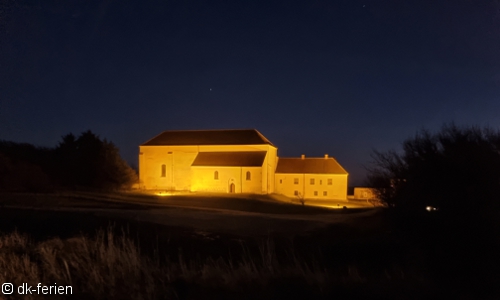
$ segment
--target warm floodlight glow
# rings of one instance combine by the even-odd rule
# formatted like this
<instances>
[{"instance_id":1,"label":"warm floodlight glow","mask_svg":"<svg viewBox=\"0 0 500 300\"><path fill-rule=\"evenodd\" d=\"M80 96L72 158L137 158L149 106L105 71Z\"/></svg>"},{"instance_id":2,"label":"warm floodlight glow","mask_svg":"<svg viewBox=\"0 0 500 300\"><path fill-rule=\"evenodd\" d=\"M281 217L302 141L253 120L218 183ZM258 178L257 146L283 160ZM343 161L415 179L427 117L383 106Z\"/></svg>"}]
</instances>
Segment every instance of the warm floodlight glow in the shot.
<instances>
[{"instance_id":1,"label":"warm floodlight glow","mask_svg":"<svg viewBox=\"0 0 500 300\"><path fill-rule=\"evenodd\" d=\"M172 194L173 193L162 191L164 192L159 192L155 194L158 196L171 196Z\"/></svg>"},{"instance_id":2,"label":"warm floodlight glow","mask_svg":"<svg viewBox=\"0 0 500 300\"><path fill-rule=\"evenodd\" d=\"M140 189L158 197L173 196L189 193L195 193L278 194L295 198L299 190L303 197L324 201L347 201L347 173L331 156L308 158L284 158L278 161L277 148L255 130L181 130L164 132L139 147L139 175ZM281 162L280 169L277 162ZM343 208L343 204L337 208Z\"/></svg>"},{"instance_id":3,"label":"warm floodlight glow","mask_svg":"<svg viewBox=\"0 0 500 300\"><path fill-rule=\"evenodd\" d=\"M428 211L437 211L438 209L438 208L431 206L427 206L426 209Z\"/></svg>"}]
</instances>

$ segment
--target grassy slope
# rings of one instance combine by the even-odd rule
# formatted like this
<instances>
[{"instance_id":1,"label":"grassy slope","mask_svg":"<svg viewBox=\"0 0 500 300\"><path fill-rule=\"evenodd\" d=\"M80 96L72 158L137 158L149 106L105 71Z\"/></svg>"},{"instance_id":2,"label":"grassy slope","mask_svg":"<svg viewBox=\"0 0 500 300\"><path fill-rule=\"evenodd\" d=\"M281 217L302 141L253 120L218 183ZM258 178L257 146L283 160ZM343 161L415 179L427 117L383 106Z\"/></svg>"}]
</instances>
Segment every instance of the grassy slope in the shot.
<instances>
[{"instance_id":1,"label":"grassy slope","mask_svg":"<svg viewBox=\"0 0 500 300\"><path fill-rule=\"evenodd\" d=\"M353 223L360 216L373 214L372 210L361 211L357 210L333 210L316 207L303 206L280 202L268 197L260 197L256 199L243 196L236 198L228 197L223 195L215 196L202 195L161 197L144 195L84 193L80 192L49 195L13 194L3 195L0 202L7 208L24 208L50 210L78 211L113 219L120 218L136 221L141 221L171 226L179 226L204 231L250 236L262 236L273 232L289 236L323 227L331 223ZM356 216L351 215L354 211Z\"/></svg>"},{"instance_id":2,"label":"grassy slope","mask_svg":"<svg viewBox=\"0 0 500 300\"><path fill-rule=\"evenodd\" d=\"M40 245L51 245L56 250L70 238L78 235L77 243L86 243L109 254L116 252L115 256L135 264L129 266L128 281L141 283L144 278L155 278L149 291L137 288L132 292L126 289L139 286L133 284L124 289L130 300L140 295L154 299L166 294L171 299L199 299L214 295L230 298L248 296L248 298L304 297L329 298L334 295L339 299L421 299L435 294L436 288L429 280L429 272L425 254L409 241L393 235L382 213L360 212L348 216L344 212L288 205L265 200L241 199L236 200L224 197L188 198L141 197L132 203L122 203L116 200L130 199L131 195L99 194L83 194L37 195L0 195L0 202L7 205L34 206L45 210L4 208L0 210L0 230L10 232L16 228L21 232L29 234L33 242L30 246L22 245L12 252L4 251L2 255L32 253L29 260L43 280L57 280L63 284L65 277L49 277L67 273L64 263L55 264L53 272L46 273L47 266L39 265ZM85 261L91 264L70 270L78 279L74 283L83 298L113 298L113 291L105 286L106 282L118 276L113 267L99 271L103 277L100 282L89 284L91 278L86 276L88 268L95 268L104 262L96 262L96 254L72 253L67 246L57 257L71 256L76 261ZM205 218L216 215L204 224L217 223L211 229L234 227L233 231L204 230L198 226L177 226L175 220L167 226L134 219L122 214L96 214L81 207L101 208L107 206L110 211L151 212L151 208L170 211L175 210L175 215ZM111 223L115 227L109 234L116 236L124 230L128 239L117 248L110 249L96 233L97 229L108 228ZM336 222L322 222L323 226L310 226L311 220L291 221L299 215L314 218L330 218ZM273 220L265 225L270 229L253 232L248 230L264 220ZM126 258L122 251L130 252L131 246L141 254L134 258ZM267 215L262 212L282 208L281 214ZM64 208L80 208L75 211L55 211L53 207ZM244 229L234 222L235 217L247 223ZM157 207L167 200L175 207ZM52 238L61 238L63 241L46 242ZM281 229L285 228L289 235L284 235ZM245 214L245 209L251 212L251 217ZM91 285L97 287L93 290L87 289ZM19 261L11 257L7 261ZM254 234L238 234L242 232Z\"/></svg>"},{"instance_id":3,"label":"grassy slope","mask_svg":"<svg viewBox=\"0 0 500 300\"><path fill-rule=\"evenodd\" d=\"M297 201L278 195L258 195L242 194L238 195L218 194L184 194L164 196L160 196L153 194L131 193L74 192L61 192L50 194L14 193L7 193L1 194L0 201L0 205L7 205L43 207L52 207L56 206L73 207L102 207L105 205L110 208L115 207L128 207L137 208L137 205L153 207L159 207L170 206L209 209L207 208L230 210L248 212L259 212L269 214L318 214L333 213L332 211L322 207L308 206L306 201L306 206L301 206ZM372 208L372 206L365 203L362 205L358 203L340 202L340 207L346 205L358 208ZM319 204L325 201L318 201Z\"/></svg>"}]
</instances>

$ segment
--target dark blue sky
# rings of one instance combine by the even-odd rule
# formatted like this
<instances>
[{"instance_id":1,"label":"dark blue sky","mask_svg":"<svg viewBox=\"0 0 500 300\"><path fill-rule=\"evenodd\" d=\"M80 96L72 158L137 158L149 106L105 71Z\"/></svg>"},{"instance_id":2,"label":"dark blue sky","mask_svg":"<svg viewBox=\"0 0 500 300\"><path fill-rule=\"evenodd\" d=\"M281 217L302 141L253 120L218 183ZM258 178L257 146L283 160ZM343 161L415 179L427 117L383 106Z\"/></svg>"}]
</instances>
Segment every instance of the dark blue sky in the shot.
<instances>
[{"instance_id":1,"label":"dark blue sky","mask_svg":"<svg viewBox=\"0 0 500 300\"><path fill-rule=\"evenodd\" d=\"M31 143L42 146L55 146L63 135L71 132L78 134L88 129L115 143L127 161L137 165L138 145L165 130L188 129L257 128L277 146L279 156L321 156L326 153L337 158L350 174L350 183L360 185L364 177L363 165L369 162L372 149L385 150L398 147L403 140L423 128L437 130L447 121L459 124L500 126L500 2L495 0L429 0L303 1L216 1L118 0L30 1L0 0L0 139Z\"/></svg>"}]
</instances>

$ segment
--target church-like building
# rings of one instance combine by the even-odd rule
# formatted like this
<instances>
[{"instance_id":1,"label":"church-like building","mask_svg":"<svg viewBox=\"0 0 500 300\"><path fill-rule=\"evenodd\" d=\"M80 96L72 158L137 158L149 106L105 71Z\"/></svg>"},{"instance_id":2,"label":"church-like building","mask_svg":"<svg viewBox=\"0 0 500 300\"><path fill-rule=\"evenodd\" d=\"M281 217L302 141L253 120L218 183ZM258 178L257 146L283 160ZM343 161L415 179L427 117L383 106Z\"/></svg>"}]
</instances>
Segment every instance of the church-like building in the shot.
<instances>
[{"instance_id":1,"label":"church-like building","mask_svg":"<svg viewBox=\"0 0 500 300\"><path fill-rule=\"evenodd\" d=\"M327 155L319 158L307 158L303 155L299 158L278 158L276 147L256 129L244 129L242 130L197 130L165 131L139 146L139 184L141 189L148 190L181 191L227 193L242 193L265 194L278 193L287 196L314 199L332 199L345 200L347 196L347 182L348 174L335 159Z\"/></svg>"}]
</instances>

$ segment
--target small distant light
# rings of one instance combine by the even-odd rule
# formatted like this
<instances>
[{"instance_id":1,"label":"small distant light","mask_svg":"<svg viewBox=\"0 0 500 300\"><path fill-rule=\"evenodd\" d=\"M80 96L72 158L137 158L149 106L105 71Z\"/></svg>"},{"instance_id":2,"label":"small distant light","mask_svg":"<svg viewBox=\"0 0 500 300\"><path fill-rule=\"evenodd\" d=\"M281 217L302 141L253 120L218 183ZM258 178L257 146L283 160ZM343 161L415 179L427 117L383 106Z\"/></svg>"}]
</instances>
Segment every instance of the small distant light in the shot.
<instances>
[{"instance_id":1,"label":"small distant light","mask_svg":"<svg viewBox=\"0 0 500 300\"><path fill-rule=\"evenodd\" d=\"M426 209L428 211L437 211L438 209L438 208L431 206L427 206Z\"/></svg>"}]
</instances>

